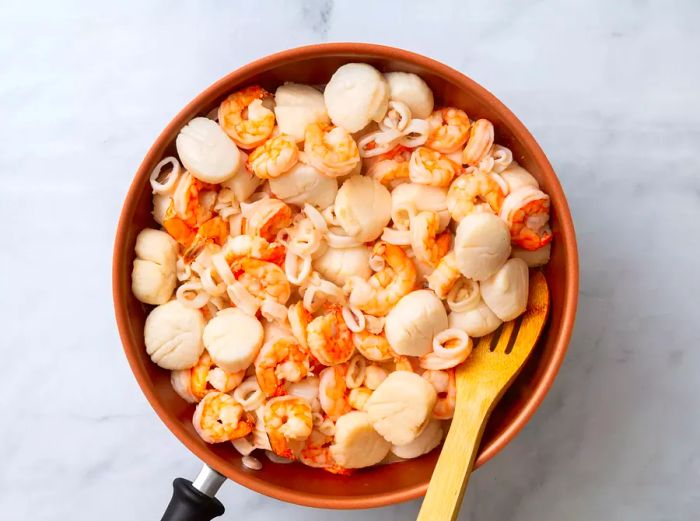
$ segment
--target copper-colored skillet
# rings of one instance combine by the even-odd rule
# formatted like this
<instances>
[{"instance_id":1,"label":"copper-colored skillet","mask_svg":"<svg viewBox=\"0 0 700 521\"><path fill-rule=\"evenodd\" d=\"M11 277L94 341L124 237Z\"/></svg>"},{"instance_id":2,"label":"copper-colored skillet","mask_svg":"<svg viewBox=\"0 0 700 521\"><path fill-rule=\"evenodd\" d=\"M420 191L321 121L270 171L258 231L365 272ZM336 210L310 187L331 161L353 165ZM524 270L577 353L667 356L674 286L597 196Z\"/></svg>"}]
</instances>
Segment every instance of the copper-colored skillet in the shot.
<instances>
[{"instance_id":1,"label":"copper-colored skillet","mask_svg":"<svg viewBox=\"0 0 700 521\"><path fill-rule=\"evenodd\" d=\"M573 328L578 294L578 258L573 223L562 188L544 153L523 124L494 96L460 72L426 57L399 49L371 44L331 43L296 48L268 56L237 69L206 89L175 116L158 137L138 169L126 197L117 229L113 259L113 295L118 328L130 366L148 401L173 434L206 464L194 487L189 481L176 479L174 498L166 519L210 519L223 512L223 506L213 496L225 477L265 495L298 504L324 508L370 508L402 502L424 495L438 455L437 450L418 459L364 470L348 477L341 477L297 464L274 464L266 461L261 471L251 471L242 466L239 454L228 444L208 445L200 439L191 425L193 407L178 397L170 386L169 373L151 362L144 349L143 326L149 309L134 298L130 290L135 238L143 228L156 226L151 217L151 193L148 180L150 172L162 157L174 153L174 140L180 128L193 117L208 114L226 95L245 85L257 83L271 90L285 81L324 85L338 66L351 61L368 62L383 71L406 71L418 73L431 87L439 104L463 108L472 118L484 117L495 124L497 142L511 148L515 159L533 174L553 200L551 221L554 237L551 260L544 271L551 294L551 313L545 330L526 366L491 416L476 461L477 468L496 455L523 427L532 416L551 386L564 357ZM194 506L198 514L188 511Z\"/></svg>"}]
</instances>

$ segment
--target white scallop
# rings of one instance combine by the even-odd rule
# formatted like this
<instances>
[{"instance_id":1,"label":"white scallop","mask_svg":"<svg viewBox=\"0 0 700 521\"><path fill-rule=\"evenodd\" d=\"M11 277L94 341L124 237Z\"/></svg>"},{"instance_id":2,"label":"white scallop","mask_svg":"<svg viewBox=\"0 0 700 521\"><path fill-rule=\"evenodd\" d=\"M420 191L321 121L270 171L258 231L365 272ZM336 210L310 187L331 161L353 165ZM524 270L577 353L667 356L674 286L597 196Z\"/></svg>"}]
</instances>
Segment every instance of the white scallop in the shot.
<instances>
[{"instance_id":1,"label":"white scallop","mask_svg":"<svg viewBox=\"0 0 700 521\"><path fill-rule=\"evenodd\" d=\"M176 299L156 307L152 310L146 319L144 327L144 337L146 350L154 363L166 369L174 370L190 368L195 365L204 349L202 338L204 319L200 311L183 306Z\"/></svg>"},{"instance_id":2,"label":"white scallop","mask_svg":"<svg viewBox=\"0 0 700 521\"><path fill-rule=\"evenodd\" d=\"M221 183L221 187L228 188L233 191L236 201L240 203L247 200L255 191L263 181L246 168L247 156L246 152L240 152L241 156L241 161L235 174L227 180Z\"/></svg>"},{"instance_id":3,"label":"white scallop","mask_svg":"<svg viewBox=\"0 0 700 521\"><path fill-rule=\"evenodd\" d=\"M421 119L425 119L432 113L434 105L434 98L431 90L422 78L415 74L403 72L391 72L384 75L389 87L389 98L394 101L400 101L408 105L414 118Z\"/></svg>"},{"instance_id":4,"label":"white scallop","mask_svg":"<svg viewBox=\"0 0 700 521\"><path fill-rule=\"evenodd\" d=\"M356 132L362 129L372 121L380 122L388 109L389 90L388 86L382 75L372 66L362 63L349 63L338 68L326 86L324 93L325 105L331 120L336 126L340 126L351 132Z\"/></svg>"},{"instance_id":5,"label":"white scallop","mask_svg":"<svg viewBox=\"0 0 700 521\"><path fill-rule=\"evenodd\" d=\"M165 304L171 298L177 282L177 255L178 247L176 242L165 232L147 228L140 232L136 239L135 250L136 257L133 263L131 283L133 295L140 301L152 305Z\"/></svg>"},{"instance_id":6,"label":"white scallop","mask_svg":"<svg viewBox=\"0 0 700 521\"><path fill-rule=\"evenodd\" d=\"M317 208L324 209L333 204L338 191L338 179L324 175L313 166L299 162L288 172L276 178L270 179L270 189L275 196L289 204L294 204L301 207L306 203L310 204Z\"/></svg>"},{"instance_id":7,"label":"white scallop","mask_svg":"<svg viewBox=\"0 0 700 521\"><path fill-rule=\"evenodd\" d=\"M391 191L392 203L391 216L395 226L399 229L408 229L411 215L413 212L428 211L433 211L437 212L440 220L440 231L444 230L449 223L451 217L447 209L447 205L446 200L447 192L446 188L435 187L416 183L402 183Z\"/></svg>"},{"instance_id":8,"label":"white scallop","mask_svg":"<svg viewBox=\"0 0 700 521\"><path fill-rule=\"evenodd\" d=\"M343 288L351 276L358 276L366 280L371 276L371 270L369 265L370 249L363 245L349 248L336 248L328 247L323 254L313 261L313 268L321 274L326 279Z\"/></svg>"},{"instance_id":9,"label":"white scallop","mask_svg":"<svg viewBox=\"0 0 700 521\"><path fill-rule=\"evenodd\" d=\"M508 167L500 173L501 178L505 181L509 188L509 192L513 192L525 186L530 186L539 189L539 183L528 171L516 162L512 162Z\"/></svg>"},{"instance_id":10,"label":"white scallop","mask_svg":"<svg viewBox=\"0 0 700 521\"><path fill-rule=\"evenodd\" d=\"M514 319L525 311L527 304L529 284L529 274L527 264L522 259L511 258L493 275L480 283L480 290L482 298L489 308L503 321L508 321Z\"/></svg>"},{"instance_id":11,"label":"white scallop","mask_svg":"<svg viewBox=\"0 0 700 521\"><path fill-rule=\"evenodd\" d=\"M385 331L386 337L393 350L400 355L419 356L431 352L433 339L436 334L448 327L447 315L442 301L430 290L418 290L410 293L401 298L396 305L389 313L386 318Z\"/></svg>"},{"instance_id":12,"label":"white scallop","mask_svg":"<svg viewBox=\"0 0 700 521\"><path fill-rule=\"evenodd\" d=\"M214 363L226 371L231 372L236 372L247 369L254 360L258 353L262 344L264 333L263 327L257 319L235 308L228 308L218 312L216 316L209 321L204 329L203 337L204 344Z\"/></svg>"},{"instance_id":13,"label":"white scallop","mask_svg":"<svg viewBox=\"0 0 700 521\"><path fill-rule=\"evenodd\" d=\"M208 183L221 183L234 175L240 164L240 154L238 149L218 124L209 118L198 117L193 119L181 130L176 139L176 148L181 161L193 176L201 181Z\"/></svg>"},{"instance_id":14,"label":"white scallop","mask_svg":"<svg viewBox=\"0 0 700 521\"><path fill-rule=\"evenodd\" d=\"M537 267L545 265L549 262L551 251L551 242L546 245L536 250L528 250L517 247L512 248L512 257L519 258L525 261L528 267Z\"/></svg>"},{"instance_id":15,"label":"white scallop","mask_svg":"<svg viewBox=\"0 0 700 521\"><path fill-rule=\"evenodd\" d=\"M329 118L326 109L323 94L313 87L307 85L292 83L286 83L275 90L275 113L277 123L281 132L290 136L297 142L303 141L306 127L311 123L320 122L328 122Z\"/></svg>"},{"instance_id":16,"label":"white scallop","mask_svg":"<svg viewBox=\"0 0 700 521\"><path fill-rule=\"evenodd\" d=\"M484 280L493 274L505 263L511 253L510 233L506 223L498 217L490 213L484 212L476 212L468 215L460 222L455 235L454 247L456 266L465 277L479 281Z\"/></svg>"},{"instance_id":17,"label":"white scallop","mask_svg":"<svg viewBox=\"0 0 700 521\"><path fill-rule=\"evenodd\" d=\"M440 444L443 433L440 420L431 420L430 422L416 439L405 445L392 445L391 452L398 457L405 459L410 459L418 457L429 452Z\"/></svg>"},{"instance_id":18,"label":"white scallop","mask_svg":"<svg viewBox=\"0 0 700 521\"><path fill-rule=\"evenodd\" d=\"M376 180L365 176L358 175L350 178L341 186L336 197L334 207L337 220L347 234L361 242L367 242L377 239L382 233L384 228L391 219L391 208L392 200L390 192Z\"/></svg>"},{"instance_id":19,"label":"white scallop","mask_svg":"<svg viewBox=\"0 0 700 521\"><path fill-rule=\"evenodd\" d=\"M466 311L458 312L453 311L448 316L448 323L450 328L458 328L463 330L472 338L476 338L484 336L496 330L502 323L502 322L481 299L476 306Z\"/></svg>"}]
</instances>

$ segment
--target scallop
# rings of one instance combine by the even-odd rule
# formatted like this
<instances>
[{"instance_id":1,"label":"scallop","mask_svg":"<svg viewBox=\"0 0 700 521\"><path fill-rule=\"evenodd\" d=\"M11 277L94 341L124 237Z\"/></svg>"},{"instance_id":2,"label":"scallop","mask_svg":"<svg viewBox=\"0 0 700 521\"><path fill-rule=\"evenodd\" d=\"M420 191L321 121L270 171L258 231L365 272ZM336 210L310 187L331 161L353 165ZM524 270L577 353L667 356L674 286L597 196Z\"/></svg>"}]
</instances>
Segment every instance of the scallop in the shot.
<instances>
[{"instance_id":1,"label":"scallop","mask_svg":"<svg viewBox=\"0 0 700 521\"><path fill-rule=\"evenodd\" d=\"M135 250L136 257L133 263L132 276L132 291L135 297L140 301L147 304L156 305L165 304L171 298L176 285L177 243L165 232L158 230L146 228L140 232L136 239Z\"/></svg>"},{"instance_id":2,"label":"scallop","mask_svg":"<svg viewBox=\"0 0 700 521\"><path fill-rule=\"evenodd\" d=\"M203 336L204 344L214 363L226 371L231 372L237 372L247 369L254 360L258 353L262 344L264 336L264 329L258 319L236 308L228 308L218 312L216 316L209 321L204 329Z\"/></svg>"},{"instance_id":3,"label":"scallop","mask_svg":"<svg viewBox=\"0 0 700 521\"><path fill-rule=\"evenodd\" d=\"M338 190L338 184L337 179L324 175L314 167L300 162L295 165L290 171L269 181L271 190L274 195L287 203L303 207L304 203L308 203L320 209L324 209L334 203Z\"/></svg>"},{"instance_id":4,"label":"scallop","mask_svg":"<svg viewBox=\"0 0 700 521\"><path fill-rule=\"evenodd\" d=\"M380 122L387 112L389 97L389 88L383 76L372 66L362 63L349 63L337 69L326 86L324 93L325 104L331 120L336 126L340 126L353 133L362 129L372 121Z\"/></svg>"},{"instance_id":5,"label":"scallop","mask_svg":"<svg viewBox=\"0 0 700 521\"><path fill-rule=\"evenodd\" d=\"M195 365L204 349L202 338L204 326L204 319L202 314L199 310L186 307L175 299L153 309L146 319L144 327L144 335L146 350L153 362L163 368L173 370L187 369Z\"/></svg>"},{"instance_id":6,"label":"scallop","mask_svg":"<svg viewBox=\"0 0 700 521\"><path fill-rule=\"evenodd\" d=\"M490 213L484 212L478 212L467 215L460 223L455 234L454 247L456 266L465 277L478 281L484 280L491 276L505 263L511 253L510 233L507 224L498 217Z\"/></svg>"},{"instance_id":7,"label":"scallop","mask_svg":"<svg viewBox=\"0 0 700 521\"><path fill-rule=\"evenodd\" d=\"M404 103L409 107L414 118L425 119L429 117L433 110L434 106L434 100L433 93L424 80L417 75L412 73L400 72L392 72L383 74L389 88L389 98L393 101L400 101Z\"/></svg>"},{"instance_id":8,"label":"scallop","mask_svg":"<svg viewBox=\"0 0 700 521\"><path fill-rule=\"evenodd\" d=\"M363 245L349 248L336 248L328 247L323 254L313 261L313 268L321 274L326 279L341 287L353 276L358 276L364 279L368 279L371 275L371 269L369 265L370 249L366 246Z\"/></svg>"},{"instance_id":9,"label":"scallop","mask_svg":"<svg viewBox=\"0 0 700 521\"><path fill-rule=\"evenodd\" d=\"M262 182L262 180L253 174L246 166L248 156L245 152L241 152L242 159L236 172L231 178L221 183L222 187L230 189L234 194L236 201L240 202L245 201L251 196Z\"/></svg>"},{"instance_id":10,"label":"scallop","mask_svg":"<svg viewBox=\"0 0 700 521\"><path fill-rule=\"evenodd\" d=\"M511 258L493 275L480 283L480 290L483 301L502 321L512 320L524 312L527 306L529 283L529 277L528 266L524 260L516 258Z\"/></svg>"},{"instance_id":11,"label":"scallop","mask_svg":"<svg viewBox=\"0 0 700 521\"><path fill-rule=\"evenodd\" d=\"M393 309L387 315L385 327L386 337L392 349L400 355L415 356L420 356L431 352L433 339L436 334L448 328L447 315L442 301L430 290L418 290L410 293L401 298Z\"/></svg>"},{"instance_id":12,"label":"scallop","mask_svg":"<svg viewBox=\"0 0 700 521\"><path fill-rule=\"evenodd\" d=\"M335 214L340 225L348 235L361 242L367 242L377 239L382 233L384 228L389 222L391 218L391 208L392 200L390 192L379 182L369 177L357 175L352 177L345 181L339 190L335 200Z\"/></svg>"},{"instance_id":13,"label":"scallop","mask_svg":"<svg viewBox=\"0 0 700 521\"><path fill-rule=\"evenodd\" d=\"M232 177L238 169L241 158L238 148L215 121L204 117L198 117L193 119L181 130L176 139L176 146L178 154L183 164L192 175L201 181L214 184L223 182Z\"/></svg>"},{"instance_id":14,"label":"scallop","mask_svg":"<svg viewBox=\"0 0 700 521\"><path fill-rule=\"evenodd\" d=\"M536 250L526 250L522 248L516 247L513 248L511 253L512 257L519 258L525 261L529 268L538 267L548 264L551 253L551 242L546 245Z\"/></svg>"},{"instance_id":15,"label":"scallop","mask_svg":"<svg viewBox=\"0 0 700 521\"><path fill-rule=\"evenodd\" d=\"M508 186L509 190L511 193L525 186L530 186L539 190L539 183L528 171L516 162L512 162L504 171L500 173L501 176Z\"/></svg>"},{"instance_id":16,"label":"scallop","mask_svg":"<svg viewBox=\"0 0 700 521\"><path fill-rule=\"evenodd\" d=\"M440 220L439 231L445 230L450 221L451 217L447 209L446 197L448 189L414 183L403 183L394 188L391 193L392 199L392 205L391 216L396 228L401 229L408 229L411 214L423 211L433 211L437 212Z\"/></svg>"},{"instance_id":17,"label":"scallop","mask_svg":"<svg viewBox=\"0 0 700 521\"><path fill-rule=\"evenodd\" d=\"M303 141L305 129L309 124L317 122L328 122L329 118L327 113L323 94L313 87L307 85L292 83L286 83L275 90L275 113L277 123L281 132L290 136L297 142Z\"/></svg>"},{"instance_id":18,"label":"scallop","mask_svg":"<svg viewBox=\"0 0 700 521\"><path fill-rule=\"evenodd\" d=\"M464 330L470 338L478 338L486 335L496 330L502 323L502 322L481 298L476 306L465 311L458 312L454 311L448 315L448 322L449 328L456 328Z\"/></svg>"}]
</instances>

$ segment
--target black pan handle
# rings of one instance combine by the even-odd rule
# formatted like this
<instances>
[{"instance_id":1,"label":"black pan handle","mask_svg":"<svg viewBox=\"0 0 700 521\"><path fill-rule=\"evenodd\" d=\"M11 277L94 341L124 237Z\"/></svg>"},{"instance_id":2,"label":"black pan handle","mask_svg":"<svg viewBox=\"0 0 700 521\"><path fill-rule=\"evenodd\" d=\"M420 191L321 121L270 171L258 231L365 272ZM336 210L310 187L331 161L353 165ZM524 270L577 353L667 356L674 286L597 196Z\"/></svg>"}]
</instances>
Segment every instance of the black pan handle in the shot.
<instances>
[{"instance_id":1,"label":"black pan handle","mask_svg":"<svg viewBox=\"0 0 700 521\"><path fill-rule=\"evenodd\" d=\"M192 482L183 478L176 478L173 482L173 495L161 521L209 521L214 518L221 516L225 510L224 506L219 500L204 493L194 487Z\"/></svg>"}]
</instances>

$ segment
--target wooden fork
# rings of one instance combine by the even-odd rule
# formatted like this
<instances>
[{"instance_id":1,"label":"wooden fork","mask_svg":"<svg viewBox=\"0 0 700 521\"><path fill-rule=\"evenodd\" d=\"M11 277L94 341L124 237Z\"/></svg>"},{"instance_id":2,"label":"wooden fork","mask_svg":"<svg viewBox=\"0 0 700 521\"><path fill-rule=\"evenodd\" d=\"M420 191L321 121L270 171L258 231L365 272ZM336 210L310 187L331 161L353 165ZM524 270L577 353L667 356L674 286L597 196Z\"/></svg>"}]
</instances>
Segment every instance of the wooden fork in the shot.
<instances>
[{"instance_id":1,"label":"wooden fork","mask_svg":"<svg viewBox=\"0 0 700 521\"><path fill-rule=\"evenodd\" d=\"M544 326L549 309L549 293L544 275L538 271L531 273L527 311L522 316L503 325L500 331L481 338L469 357L456 371L457 394L455 411L450 428L434 471L418 517L418 521L443 521L456 519L489 415L518 373L535 345Z\"/></svg>"}]
</instances>

